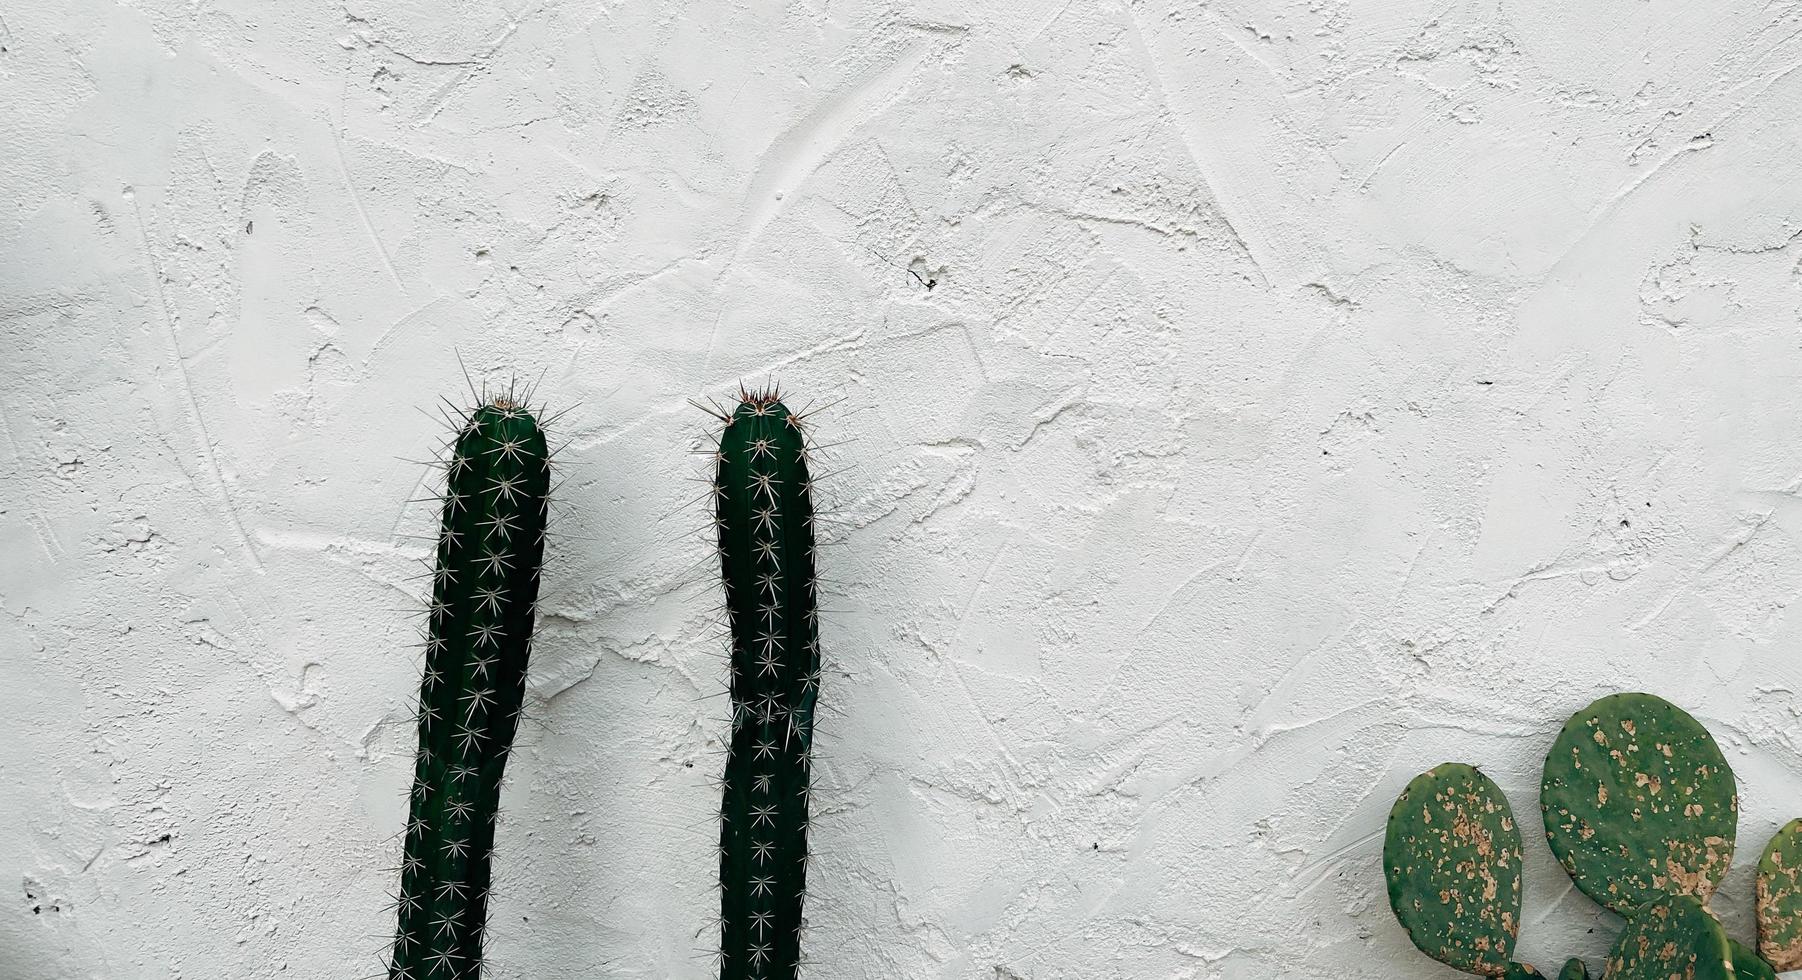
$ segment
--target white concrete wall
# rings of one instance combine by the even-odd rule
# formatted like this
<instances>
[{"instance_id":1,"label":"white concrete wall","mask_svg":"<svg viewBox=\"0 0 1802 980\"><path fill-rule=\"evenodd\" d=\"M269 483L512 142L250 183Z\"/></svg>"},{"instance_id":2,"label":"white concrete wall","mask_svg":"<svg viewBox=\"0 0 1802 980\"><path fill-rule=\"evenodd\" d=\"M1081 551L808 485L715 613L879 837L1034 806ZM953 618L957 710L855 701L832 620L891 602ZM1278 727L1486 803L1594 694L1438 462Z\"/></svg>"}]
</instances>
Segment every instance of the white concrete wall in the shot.
<instances>
[{"instance_id":1,"label":"white concrete wall","mask_svg":"<svg viewBox=\"0 0 1802 980\"><path fill-rule=\"evenodd\" d=\"M1720 907L1747 936L1751 860L1780 819L1802 812L1801 624L1787 610L1802 588L1802 3L1674 0L837 0L652 2L0 0L0 605L0 975L9 978L352 978L374 972L409 760L418 533L434 521L419 495L435 397L464 398L455 349L479 378L541 377L568 446L527 731L512 766L492 950L501 977L702 978L723 698L696 528L693 397L774 375L801 397L845 398L820 424L849 470L831 489L845 544L828 556L831 653L812 897L814 976L833 980L1451 977L1408 947L1381 895L1380 827L1406 779L1443 758L1484 763L1535 832L1538 763L1564 715L1601 693L1640 688L1675 697L1713 727L1743 780L1742 855ZM1523 955L1544 964L1604 950L1614 920L1571 889L1532 832Z\"/></svg>"}]
</instances>

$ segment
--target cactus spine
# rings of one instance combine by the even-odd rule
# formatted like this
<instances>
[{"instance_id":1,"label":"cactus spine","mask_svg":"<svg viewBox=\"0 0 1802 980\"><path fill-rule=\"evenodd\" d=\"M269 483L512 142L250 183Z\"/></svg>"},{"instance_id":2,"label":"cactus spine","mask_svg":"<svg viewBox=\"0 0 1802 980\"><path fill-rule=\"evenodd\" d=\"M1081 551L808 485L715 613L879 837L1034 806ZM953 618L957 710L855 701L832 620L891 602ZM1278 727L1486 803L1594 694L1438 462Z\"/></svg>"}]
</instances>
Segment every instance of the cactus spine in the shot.
<instances>
[{"instance_id":1,"label":"cactus spine","mask_svg":"<svg viewBox=\"0 0 1802 980\"><path fill-rule=\"evenodd\" d=\"M402 860L397 929L389 960L388 980L479 980L482 968L482 941L490 882L490 859L503 772L523 701L547 518L549 467L545 438L532 415L507 397L486 402L463 418L449 458L417 715L419 745Z\"/></svg>"},{"instance_id":2,"label":"cactus spine","mask_svg":"<svg viewBox=\"0 0 1802 980\"><path fill-rule=\"evenodd\" d=\"M731 734L723 784L720 841L721 939L721 980L791 980L798 975L806 872L811 747L820 678L815 572L814 516L803 418L787 409L776 391L742 392L719 437L713 491L719 557L731 638L730 668Z\"/></svg>"}]
</instances>

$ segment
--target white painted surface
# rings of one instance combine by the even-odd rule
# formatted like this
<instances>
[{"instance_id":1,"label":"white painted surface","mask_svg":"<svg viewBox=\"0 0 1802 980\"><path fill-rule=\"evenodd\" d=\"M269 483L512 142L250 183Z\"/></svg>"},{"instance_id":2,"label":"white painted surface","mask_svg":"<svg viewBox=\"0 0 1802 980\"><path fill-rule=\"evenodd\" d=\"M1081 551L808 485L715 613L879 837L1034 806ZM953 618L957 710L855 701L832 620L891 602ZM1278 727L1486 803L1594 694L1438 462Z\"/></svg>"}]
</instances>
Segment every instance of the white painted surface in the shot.
<instances>
[{"instance_id":1,"label":"white painted surface","mask_svg":"<svg viewBox=\"0 0 1802 980\"><path fill-rule=\"evenodd\" d=\"M10 978L331 978L372 973L412 737L402 707L418 676L407 652L430 505L410 504L436 430L416 409L462 387L453 347L484 377L540 376L569 443L530 726L512 766L492 951L504 977L703 977L721 678L692 542L694 396L774 373L797 393L846 399L821 425L851 466L833 496L848 545L829 556L831 677L809 945L826 979L1446 978L1408 947L1381 897L1379 828L1408 777L1446 757L1485 764L1533 829L1538 762L1563 716L1602 692L1649 688L1689 705L1720 737L1744 784L1743 854L1720 905L1746 935L1750 860L1780 819L1802 811L1799 630L1786 608L1802 588L1801 3L1641 2L869 0L501 4L488 1L0 3L0 329L4 329L0 595L0 975ZM1539 963L1603 950L1612 920L1570 889L1535 836L1522 950Z\"/></svg>"}]
</instances>

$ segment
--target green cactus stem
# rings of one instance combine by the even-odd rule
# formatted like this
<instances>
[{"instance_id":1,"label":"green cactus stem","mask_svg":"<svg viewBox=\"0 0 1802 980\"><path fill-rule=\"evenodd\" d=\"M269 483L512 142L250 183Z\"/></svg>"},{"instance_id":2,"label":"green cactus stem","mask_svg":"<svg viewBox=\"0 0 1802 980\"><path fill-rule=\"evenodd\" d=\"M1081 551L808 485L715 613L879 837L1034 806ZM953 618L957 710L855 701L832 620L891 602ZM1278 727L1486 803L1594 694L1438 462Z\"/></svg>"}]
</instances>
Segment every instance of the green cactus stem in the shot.
<instances>
[{"instance_id":1,"label":"green cactus stem","mask_svg":"<svg viewBox=\"0 0 1802 980\"><path fill-rule=\"evenodd\" d=\"M719 436L714 487L718 549L732 644L730 660L731 734L724 780L720 842L721 920L720 977L724 980L793 980L799 969L806 878L811 748L821 672L816 599L814 514L803 420L772 391L743 393Z\"/></svg>"},{"instance_id":2,"label":"green cactus stem","mask_svg":"<svg viewBox=\"0 0 1802 980\"><path fill-rule=\"evenodd\" d=\"M1413 779L1394 803L1388 819L1384 850L1384 867L1391 907L1416 946L1429 956L1464 972L1487 977L1536 976L1511 962L1520 922L1522 843L1519 829L1503 793L1486 775L1467 765L1446 762Z\"/></svg>"},{"instance_id":3,"label":"green cactus stem","mask_svg":"<svg viewBox=\"0 0 1802 980\"><path fill-rule=\"evenodd\" d=\"M1770 964L1752 950L1730 937L1729 941L1732 962L1738 978L1742 980L1775 980L1776 972Z\"/></svg>"},{"instance_id":4,"label":"green cactus stem","mask_svg":"<svg viewBox=\"0 0 1802 980\"><path fill-rule=\"evenodd\" d=\"M1758 939L1758 952L1777 972L1802 969L1802 819L1796 819L1783 826L1769 843L1758 864L1756 882Z\"/></svg>"},{"instance_id":5,"label":"green cactus stem","mask_svg":"<svg viewBox=\"0 0 1802 980\"><path fill-rule=\"evenodd\" d=\"M1648 694L1631 693L1602 698L1570 717L1547 756L1540 792L1544 826L1552 852L1586 895L1624 916L1667 894L1689 894L1706 902L1730 866L1734 848L1738 804L1735 777L1711 736L1695 719L1669 702Z\"/></svg>"},{"instance_id":6,"label":"green cactus stem","mask_svg":"<svg viewBox=\"0 0 1802 980\"><path fill-rule=\"evenodd\" d=\"M1632 916L1610 952L1602 980L1736 980L1730 944L1722 928L1697 897L1690 894L1670 894L1647 903Z\"/></svg>"},{"instance_id":7,"label":"green cactus stem","mask_svg":"<svg viewBox=\"0 0 1802 980\"><path fill-rule=\"evenodd\" d=\"M1585 965L1581 959L1572 958L1567 961L1559 974L1558 980L1589 980L1589 976Z\"/></svg>"},{"instance_id":8,"label":"green cactus stem","mask_svg":"<svg viewBox=\"0 0 1802 980\"><path fill-rule=\"evenodd\" d=\"M490 859L504 768L522 705L544 543L550 473L545 438L531 414L508 399L494 399L464 417L449 458L417 715L418 749L401 869L397 932L389 957L388 980L478 980L482 970L482 941L490 882Z\"/></svg>"}]
</instances>

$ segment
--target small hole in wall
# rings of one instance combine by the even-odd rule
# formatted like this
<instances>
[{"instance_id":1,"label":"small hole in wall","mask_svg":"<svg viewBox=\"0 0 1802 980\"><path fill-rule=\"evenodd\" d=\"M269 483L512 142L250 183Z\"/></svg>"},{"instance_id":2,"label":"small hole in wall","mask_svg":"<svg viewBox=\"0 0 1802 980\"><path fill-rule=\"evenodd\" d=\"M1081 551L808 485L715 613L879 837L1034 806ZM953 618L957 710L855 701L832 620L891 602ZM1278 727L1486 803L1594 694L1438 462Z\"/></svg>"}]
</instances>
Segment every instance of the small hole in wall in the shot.
<instances>
[{"instance_id":1,"label":"small hole in wall","mask_svg":"<svg viewBox=\"0 0 1802 980\"><path fill-rule=\"evenodd\" d=\"M1097 841L1092 844L1092 850L1097 851L1099 850L1099 845Z\"/></svg>"},{"instance_id":2,"label":"small hole in wall","mask_svg":"<svg viewBox=\"0 0 1802 980\"><path fill-rule=\"evenodd\" d=\"M254 225L254 221L247 221L245 229L245 233L248 235L253 232Z\"/></svg>"}]
</instances>

